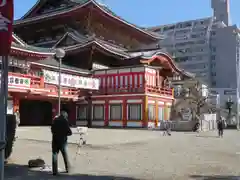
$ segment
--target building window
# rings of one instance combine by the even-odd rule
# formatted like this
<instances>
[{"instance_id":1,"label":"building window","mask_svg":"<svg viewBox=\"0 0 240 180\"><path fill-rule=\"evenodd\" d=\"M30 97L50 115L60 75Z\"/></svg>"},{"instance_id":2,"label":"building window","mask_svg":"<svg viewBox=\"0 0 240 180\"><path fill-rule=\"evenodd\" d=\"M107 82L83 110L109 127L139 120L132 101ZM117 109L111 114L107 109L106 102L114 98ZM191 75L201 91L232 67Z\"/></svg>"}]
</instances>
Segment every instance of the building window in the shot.
<instances>
[{"instance_id":1,"label":"building window","mask_svg":"<svg viewBox=\"0 0 240 180\"><path fill-rule=\"evenodd\" d=\"M158 119L159 121L163 121L164 119L164 108L160 106L158 108Z\"/></svg>"},{"instance_id":2,"label":"building window","mask_svg":"<svg viewBox=\"0 0 240 180\"><path fill-rule=\"evenodd\" d=\"M212 55L211 58L213 60L215 60L215 55Z\"/></svg>"},{"instance_id":3,"label":"building window","mask_svg":"<svg viewBox=\"0 0 240 180\"><path fill-rule=\"evenodd\" d=\"M93 121L100 121L104 120L104 105L96 104L94 104L93 107Z\"/></svg>"},{"instance_id":4,"label":"building window","mask_svg":"<svg viewBox=\"0 0 240 180\"><path fill-rule=\"evenodd\" d=\"M212 74L212 76L216 76L216 72L212 72L211 76Z\"/></svg>"},{"instance_id":5,"label":"building window","mask_svg":"<svg viewBox=\"0 0 240 180\"><path fill-rule=\"evenodd\" d=\"M211 68L215 68L216 64L217 63L212 63L211 66Z\"/></svg>"},{"instance_id":6,"label":"building window","mask_svg":"<svg viewBox=\"0 0 240 180\"><path fill-rule=\"evenodd\" d=\"M141 104L128 104L128 120L142 120L142 108Z\"/></svg>"},{"instance_id":7,"label":"building window","mask_svg":"<svg viewBox=\"0 0 240 180\"><path fill-rule=\"evenodd\" d=\"M212 52L216 52L216 47L213 47L211 48Z\"/></svg>"},{"instance_id":8,"label":"building window","mask_svg":"<svg viewBox=\"0 0 240 180\"><path fill-rule=\"evenodd\" d=\"M77 120L86 120L87 118L87 107L88 109L87 105L81 105L77 106Z\"/></svg>"},{"instance_id":9,"label":"building window","mask_svg":"<svg viewBox=\"0 0 240 180\"><path fill-rule=\"evenodd\" d=\"M155 120L156 118L155 114L156 116L156 112L155 105L151 104L149 105L148 106L148 119L151 120Z\"/></svg>"},{"instance_id":10,"label":"building window","mask_svg":"<svg viewBox=\"0 0 240 180\"><path fill-rule=\"evenodd\" d=\"M122 105L120 104L111 104L110 107L110 120L122 120Z\"/></svg>"},{"instance_id":11,"label":"building window","mask_svg":"<svg viewBox=\"0 0 240 180\"><path fill-rule=\"evenodd\" d=\"M213 81L212 84L212 86L216 86L216 81Z\"/></svg>"}]
</instances>

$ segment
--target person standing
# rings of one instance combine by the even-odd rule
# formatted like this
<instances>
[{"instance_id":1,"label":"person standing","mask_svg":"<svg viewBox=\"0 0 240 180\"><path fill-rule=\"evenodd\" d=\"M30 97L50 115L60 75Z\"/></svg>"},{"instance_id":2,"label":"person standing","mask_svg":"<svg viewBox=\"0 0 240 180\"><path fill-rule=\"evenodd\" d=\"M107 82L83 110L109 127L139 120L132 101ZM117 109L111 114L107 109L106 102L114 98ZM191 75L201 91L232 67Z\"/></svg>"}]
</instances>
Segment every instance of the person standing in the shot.
<instances>
[{"instance_id":1,"label":"person standing","mask_svg":"<svg viewBox=\"0 0 240 180\"><path fill-rule=\"evenodd\" d=\"M51 127L52 137L52 167L53 175L57 175L58 173L58 155L59 151L60 151L63 157L64 162L66 171L68 173L70 169L70 165L68 157L67 148L67 142L68 136L69 136L73 135L68 122L68 115L65 111L61 111L60 116L59 116L55 118Z\"/></svg>"},{"instance_id":2,"label":"person standing","mask_svg":"<svg viewBox=\"0 0 240 180\"><path fill-rule=\"evenodd\" d=\"M18 109L16 109L16 111L14 113L16 120L16 130L17 130L20 124L20 114ZM16 136L15 134L15 139L18 138L17 134Z\"/></svg>"},{"instance_id":3,"label":"person standing","mask_svg":"<svg viewBox=\"0 0 240 180\"><path fill-rule=\"evenodd\" d=\"M16 118L16 129L20 124L20 114L18 109L17 108L14 114Z\"/></svg>"},{"instance_id":4,"label":"person standing","mask_svg":"<svg viewBox=\"0 0 240 180\"><path fill-rule=\"evenodd\" d=\"M219 137L223 137L224 126L224 122L220 116L220 119L217 124L218 129L218 133Z\"/></svg>"}]
</instances>

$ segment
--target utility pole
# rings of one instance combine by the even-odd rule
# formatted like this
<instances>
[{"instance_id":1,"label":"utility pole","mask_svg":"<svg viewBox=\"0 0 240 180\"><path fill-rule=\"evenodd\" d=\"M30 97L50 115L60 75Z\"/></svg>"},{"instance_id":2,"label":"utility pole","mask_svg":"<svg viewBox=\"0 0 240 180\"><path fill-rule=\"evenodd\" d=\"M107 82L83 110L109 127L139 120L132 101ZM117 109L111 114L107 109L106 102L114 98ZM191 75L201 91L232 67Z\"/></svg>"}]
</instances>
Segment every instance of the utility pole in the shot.
<instances>
[{"instance_id":1,"label":"utility pole","mask_svg":"<svg viewBox=\"0 0 240 180\"><path fill-rule=\"evenodd\" d=\"M11 47L13 24L13 0L1 0L0 7L0 55L2 58L1 74L0 83L1 83L0 88L1 86L0 93L0 180L4 180L4 165L5 157L6 137L6 114L7 110L8 88L8 58L10 53Z\"/></svg>"}]
</instances>

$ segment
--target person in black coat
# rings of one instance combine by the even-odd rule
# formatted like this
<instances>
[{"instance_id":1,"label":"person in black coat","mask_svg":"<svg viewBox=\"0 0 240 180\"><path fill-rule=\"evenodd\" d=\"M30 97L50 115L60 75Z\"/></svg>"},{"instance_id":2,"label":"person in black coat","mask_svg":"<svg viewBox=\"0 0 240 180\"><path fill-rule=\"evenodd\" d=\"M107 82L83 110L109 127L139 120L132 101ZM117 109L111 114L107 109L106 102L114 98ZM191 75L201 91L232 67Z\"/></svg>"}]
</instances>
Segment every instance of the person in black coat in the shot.
<instances>
[{"instance_id":1,"label":"person in black coat","mask_svg":"<svg viewBox=\"0 0 240 180\"><path fill-rule=\"evenodd\" d=\"M70 169L70 165L68 157L67 148L67 142L68 136L69 136L73 135L68 122L68 114L64 111L62 111L58 117L55 117L53 123L51 127L52 137L52 165L53 175L57 175L58 173L58 155L59 151L60 151L63 157L66 171L68 173Z\"/></svg>"},{"instance_id":2,"label":"person in black coat","mask_svg":"<svg viewBox=\"0 0 240 180\"><path fill-rule=\"evenodd\" d=\"M224 121L221 119L220 119L217 124L218 132L219 137L223 137L224 125Z\"/></svg>"}]
</instances>

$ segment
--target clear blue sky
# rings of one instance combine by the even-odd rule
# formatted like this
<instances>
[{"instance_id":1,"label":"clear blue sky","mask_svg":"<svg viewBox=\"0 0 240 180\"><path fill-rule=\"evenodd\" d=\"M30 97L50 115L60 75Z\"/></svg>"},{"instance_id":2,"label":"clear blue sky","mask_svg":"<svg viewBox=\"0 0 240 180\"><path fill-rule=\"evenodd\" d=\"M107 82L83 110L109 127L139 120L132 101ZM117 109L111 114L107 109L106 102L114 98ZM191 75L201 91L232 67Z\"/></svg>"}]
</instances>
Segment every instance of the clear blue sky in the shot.
<instances>
[{"instance_id":1,"label":"clear blue sky","mask_svg":"<svg viewBox=\"0 0 240 180\"><path fill-rule=\"evenodd\" d=\"M213 15L212 14L210 0L100 0L107 5L117 14L128 21L137 25L142 26L152 26L164 24L172 23L180 21L189 20ZM15 19L19 18L23 15L35 4L36 0L15 0ZM230 0L230 5L231 17L232 23L236 24L240 24L240 15L239 10L240 4L240 0Z\"/></svg>"}]
</instances>

